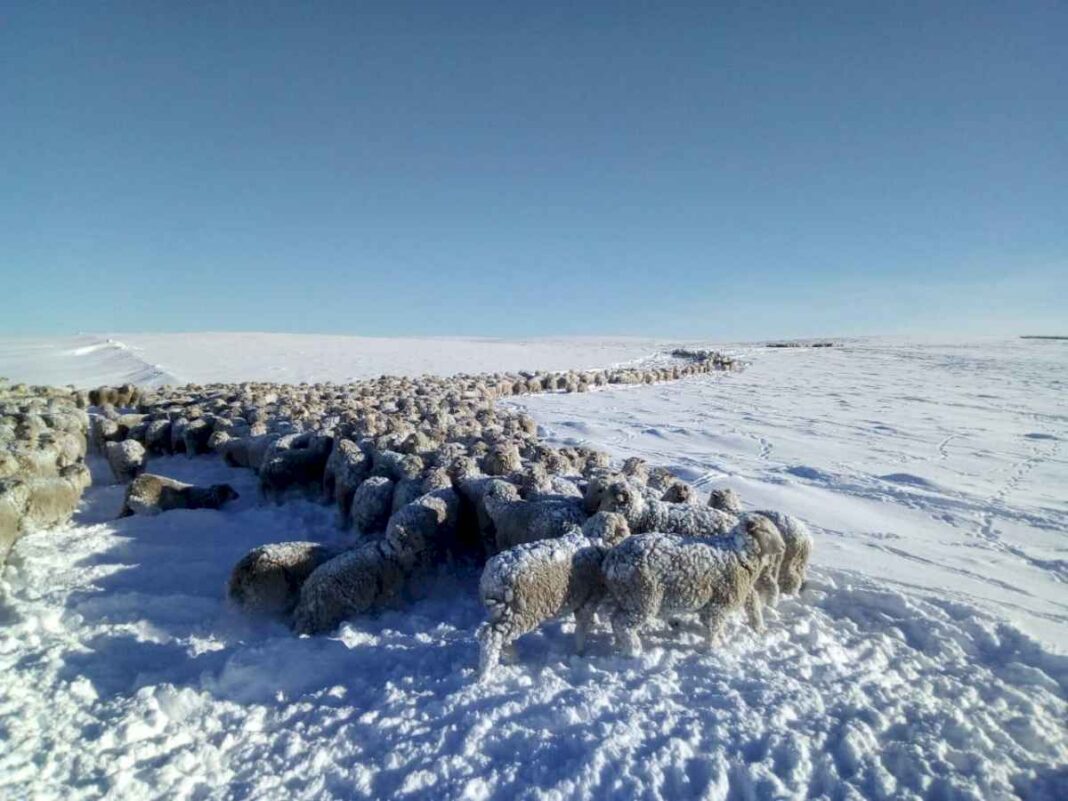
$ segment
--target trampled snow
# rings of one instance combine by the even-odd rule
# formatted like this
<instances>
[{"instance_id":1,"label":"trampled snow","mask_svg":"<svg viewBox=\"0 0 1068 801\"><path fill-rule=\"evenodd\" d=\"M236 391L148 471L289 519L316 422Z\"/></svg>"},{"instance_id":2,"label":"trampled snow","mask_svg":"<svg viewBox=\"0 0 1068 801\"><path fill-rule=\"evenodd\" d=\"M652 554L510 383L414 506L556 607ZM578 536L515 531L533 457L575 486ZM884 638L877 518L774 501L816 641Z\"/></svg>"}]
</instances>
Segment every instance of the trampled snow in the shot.
<instances>
[{"instance_id":1,"label":"trampled snow","mask_svg":"<svg viewBox=\"0 0 1068 801\"><path fill-rule=\"evenodd\" d=\"M958 344L863 342L826 350L737 348L751 363L746 371L661 385L520 398L549 435L667 464L702 488L732 485L753 508L779 508L805 517L816 534L815 566L803 596L783 602L763 638L736 624L722 647L703 653L689 624L650 630L638 661L617 655L606 625L596 626L585 658L571 654L571 623L554 624L519 641L518 658L487 685L476 684L477 575L444 570L407 604L344 624L334 637L296 638L283 625L247 620L226 608L222 590L231 565L255 544L296 539L336 540L330 509L313 503L263 504L252 476L209 457L156 459L151 469L186 480L233 482L243 497L222 511L173 511L158 517L115 520L123 488L101 484L91 488L73 525L20 539L0 586L0 798L891 798L1068 798L1068 596L1066 460L1068 347L1055 341ZM649 342L538 343L529 362L496 364L473 343L467 361L411 340L353 354L338 372L318 375L313 360L293 355L315 343L275 344L279 381L384 373L597 365L639 359L657 349ZM213 346L119 336L114 345L58 358L71 364L100 358L100 366L46 380L94 385L137 363L158 365L176 381L266 376L270 347L244 360L243 375L227 375L227 353L197 374L193 354ZM8 340L0 344L0 375L39 381L14 369L36 358ZM37 354L92 348L104 338L33 344Z\"/></svg>"}]
</instances>

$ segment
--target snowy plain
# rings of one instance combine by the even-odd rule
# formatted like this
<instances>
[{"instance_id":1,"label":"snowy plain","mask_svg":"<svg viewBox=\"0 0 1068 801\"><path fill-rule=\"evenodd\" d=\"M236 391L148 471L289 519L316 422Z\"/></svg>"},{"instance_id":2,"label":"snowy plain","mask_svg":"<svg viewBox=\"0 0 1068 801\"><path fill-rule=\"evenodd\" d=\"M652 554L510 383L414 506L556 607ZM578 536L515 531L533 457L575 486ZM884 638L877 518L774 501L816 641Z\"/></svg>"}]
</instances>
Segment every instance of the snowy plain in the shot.
<instances>
[{"instance_id":1,"label":"snowy plain","mask_svg":"<svg viewBox=\"0 0 1068 801\"><path fill-rule=\"evenodd\" d=\"M653 629L638 661L616 655L604 625L595 630L587 657L571 655L568 621L520 640L518 661L485 686L473 682L480 615L475 574L444 570L403 606L344 624L333 637L297 638L281 625L247 620L227 609L222 589L231 565L255 544L296 539L338 540L329 509L307 501L272 507L258 500L254 477L208 457L156 459L151 470L187 480L233 482L243 497L223 511L177 511L155 518L115 519L123 488L107 484L102 470L72 525L20 539L0 582L0 798L781 798L1052 799L1068 797L1068 452L1068 343L1019 340L950 344L867 339L821 350L727 346L748 361L747 370L653 386L520 398L551 441L580 442L669 466L701 488L733 486L753 508L779 508L807 519L817 536L813 571L803 596L783 602L763 638L737 626L728 645L703 653L689 627ZM380 340L219 334L91 337L0 341L0 373L14 380L85 385L132 381L337 380L378 374L604 366L647 359L668 345L648 340L493 342L481 340Z\"/></svg>"}]
</instances>

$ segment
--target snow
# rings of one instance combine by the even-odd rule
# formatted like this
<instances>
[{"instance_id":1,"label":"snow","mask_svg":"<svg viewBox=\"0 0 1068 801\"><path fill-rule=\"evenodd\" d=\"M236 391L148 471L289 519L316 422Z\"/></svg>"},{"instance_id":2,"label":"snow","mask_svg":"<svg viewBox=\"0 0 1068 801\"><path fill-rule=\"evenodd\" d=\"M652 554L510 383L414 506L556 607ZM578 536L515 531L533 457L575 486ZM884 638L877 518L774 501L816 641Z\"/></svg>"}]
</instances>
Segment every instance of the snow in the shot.
<instances>
[{"instance_id":1,"label":"snow","mask_svg":"<svg viewBox=\"0 0 1068 801\"><path fill-rule=\"evenodd\" d=\"M248 381L291 383L324 381L345 382L382 375L454 374L529 369L557 370L594 368L626 363L648 357L668 346L662 341L628 337L513 340L474 338L388 338L260 333L208 333L200 334L120 334L31 339L0 339L0 375L31 384L75 385L79 387L133 383L148 385Z\"/></svg>"},{"instance_id":2,"label":"snow","mask_svg":"<svg viewBox=\"0 0 1068 801\"><path fill-rule=\"evenodd\" d=\"M734 487L751 509L780 509L818 526L817 565L855 571L898 587L929 591L979 606L1003 617L1062 653L1068 651L1068 491L1068 345L1027 341L942 345L873 341L826 349L750 349L738 351L751 362L746 371L648 388L613 388L587 396L539 394L518 401L538 420L550 442L591 444L621 458L638 454L654 464L664 464L699 487Z\"/></svg>"},{"instance_id":3,"label":"snow","mask_svg":"<svg viewBox=\"0 0 1068 801\"><path fill-rule=\"evenodd\" d=\"M221 511L187 510L115 520L123 488L95 484L72 525L20 539L0 582L0 798L651 798L1068 798L1068 617L1065 544L1068 346L1054 342L934 344L867 340L828 350L735 348L752 362L746 372L695 378L672 384L518 399L554 439L592 444L666 464L702 487L733 486L751 508L778 508L808 520L816 538L813 572L803 597L784 601L762 638L736 620L723 646L705 653L692 625L654 627L643 635L645 654L635 661L617 654L604 624L594 627L585 658L571 654L572 623L553 624L518 641L518 663L502 666L491 683L477 684L478 575L454 570L432 577L410 603L344 624L334 636L297 638L280 624L246 619L227 607L222 591L230 568L250 548L267 542L339 539L330 508L302 501L274 507L257 499L254 476L209 457L155 459L150 469L185 481L233 483L242 497ZM189 350L163 337L115 337L126 346L58 356L98 341L0 342L0 374L37 382L64 363L83 366L48 381L99 384L140 361L194 380L247 377L270 363L269 346L244 358L220 349L200 374L191 355L219 348L212 338L186 337ZM453 342L408 340L353 354L329 376L281 339L274 359L286 381L405 371L476 369L516 351L446 354ZM647 343L540 343L546 358L502 367L598 366L648 356Z\"/></svg>"}]
</instances>

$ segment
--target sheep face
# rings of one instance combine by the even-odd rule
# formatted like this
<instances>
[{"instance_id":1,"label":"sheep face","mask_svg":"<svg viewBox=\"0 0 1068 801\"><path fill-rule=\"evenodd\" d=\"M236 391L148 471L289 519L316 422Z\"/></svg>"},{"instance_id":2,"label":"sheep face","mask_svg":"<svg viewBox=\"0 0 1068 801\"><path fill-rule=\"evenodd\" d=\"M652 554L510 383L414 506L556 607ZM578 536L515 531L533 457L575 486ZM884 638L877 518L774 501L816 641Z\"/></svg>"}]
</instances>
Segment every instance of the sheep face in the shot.
<instances>
[{"instance_id":1,"label":"sheep face","mask_svg":"<svg viewBox=\"0 0 1068 801\"><path fill-rule=\"evenodd\" d=\"M733 489L727 488L713 489L710 494L708 502L709 507L734 514L739 514L742 510L742 504L740 496Z\"/></svg>"}]
</instances>

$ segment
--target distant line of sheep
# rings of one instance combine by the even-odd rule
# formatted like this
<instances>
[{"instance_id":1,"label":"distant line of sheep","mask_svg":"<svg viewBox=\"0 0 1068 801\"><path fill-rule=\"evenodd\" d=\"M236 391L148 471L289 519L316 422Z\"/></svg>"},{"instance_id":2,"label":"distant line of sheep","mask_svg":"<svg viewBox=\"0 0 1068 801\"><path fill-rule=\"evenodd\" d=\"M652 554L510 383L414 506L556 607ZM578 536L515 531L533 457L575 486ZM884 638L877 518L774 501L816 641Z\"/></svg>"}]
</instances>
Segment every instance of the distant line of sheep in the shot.
<instances>
[{"instance_id":1,"label":"distant line of sheep","mask_svg":"<svg viewBox=\"0 0 1068 801\"><path fill-rule=\"evenodd\" d=\"M720 635L727 613L744 609L753 628L763 629L762 606L801 588L812 542L802 522L774 512L743 513L737 496L714 492L707 506L699 505L694 489L665 470L631 458L617 469L604 453L581 447L552 448L539 440L536 424L527 414L495 406L495 399L531 392L584 391L599 385L666 381L736 366L732 359L710 351L678 351L668 366L560 373L516 373L407 378L387 377L341 385L213 384L137 393L102 388L93 392L91 440L106 456L117 481L129 482L123 514L157 513L170 508L217 508L236 495L227 485L197 488L145 473L154 455L218 453L231 465L256 470L264 497L278 501L294 494L333 502L339 525L356 539L345 548L300 542L261 546L235 565L228 590L231 601L249 612L284 616L299 633L329 632L346 619L395 601L426 570L457 559L485 563L480 589L488 620L479 630L481 674L488 676L515 638L550 619L574 613L578 648L600 608L609 616L618 644L632 654L641 648L637 633L653 616L697 612L712 641ZM112 398L136 403L136 412L110 405Z\"/></svg>"}]
</instances>

